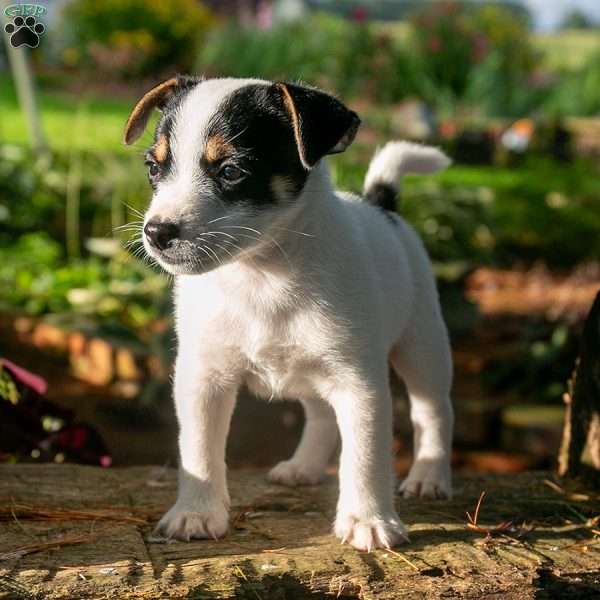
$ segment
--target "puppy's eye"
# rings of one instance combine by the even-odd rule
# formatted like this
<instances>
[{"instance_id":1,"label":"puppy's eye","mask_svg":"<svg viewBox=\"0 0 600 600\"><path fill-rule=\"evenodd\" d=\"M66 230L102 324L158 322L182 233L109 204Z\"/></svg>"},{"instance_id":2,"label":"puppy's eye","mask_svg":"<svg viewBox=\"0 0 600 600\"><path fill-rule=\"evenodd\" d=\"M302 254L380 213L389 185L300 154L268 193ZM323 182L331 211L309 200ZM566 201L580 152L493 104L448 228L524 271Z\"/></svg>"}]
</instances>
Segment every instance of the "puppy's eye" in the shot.
<instances>
[{"instance_id":1,"label":"puppy's eye","mask_svg":"<svg viewBox=\"0 0 600 600\"><path fill-rule=\"evenodd\" d=\"M230 183L236 182L244 177L245 173L240 169L232 165L224 165L220 170L218 174L219 178Z\"/></svg>"},{"instance_id":2,"label":"puppy's eye","mask_svg":"<svg viewBox=\"0 0 600 600\"><path fill-rule=\"evenodd\" d=\"M145 163L148 168L148 170L150 177L155 177L159 174L160 170L159 166L156 162L149 160L145 162Z\"/></svg>"}]
</instances>

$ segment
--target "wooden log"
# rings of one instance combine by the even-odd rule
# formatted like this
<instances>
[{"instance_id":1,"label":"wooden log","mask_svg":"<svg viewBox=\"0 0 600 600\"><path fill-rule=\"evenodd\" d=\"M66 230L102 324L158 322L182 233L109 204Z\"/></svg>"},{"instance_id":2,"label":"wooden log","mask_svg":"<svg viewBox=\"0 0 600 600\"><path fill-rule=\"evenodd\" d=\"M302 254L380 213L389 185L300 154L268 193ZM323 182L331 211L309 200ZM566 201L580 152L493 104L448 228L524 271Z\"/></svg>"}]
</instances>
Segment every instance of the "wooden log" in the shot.
<instances>
[{"instance_id":1,"label":"wooden log","mask_svg":"<svg viewBox=\"0 0 600 600\"><path fill-rule=\"evenodd\" d=\"M544 472L505 476L458 476L454 501L398 500L398 511L410 528L411 542L392 551L378 550L367 555L340 543L330 534L338 484L333 477L320 487L290 489L267 483L263 472L248 470L231 471L232 525L225 539L157 544L147 540L155 520L174 500L176 489L175 471L145 467L107 469L69 465L0 465L0 599L150 599L169 598L283 600L314 598L378 599L421 598L487 598L600 597L600 555L595 521L600 505L600 497L584 490L562 489ZM483 490L488 493L480 506L476 529L467 527L466 510L472 514ZM508 521L496 535L488 538L484 531Z\"/></svg>"},{"instance_id":2,"label":"wooden log","mask_svg":"<svg viewBox=\"0 0 600 600\"><path fill-rule=\"evenodd\" d=\"M584 474L591 480L600 481L600 473L596 473L582 464L582 455L587 444L594 468L600 469L600 293L598 293L583 327L580 354L572 377L568 384L568 390L564 397L566 408L562 442L558 460L558 475L572 477Z\"/></svg>"}]
</instances>

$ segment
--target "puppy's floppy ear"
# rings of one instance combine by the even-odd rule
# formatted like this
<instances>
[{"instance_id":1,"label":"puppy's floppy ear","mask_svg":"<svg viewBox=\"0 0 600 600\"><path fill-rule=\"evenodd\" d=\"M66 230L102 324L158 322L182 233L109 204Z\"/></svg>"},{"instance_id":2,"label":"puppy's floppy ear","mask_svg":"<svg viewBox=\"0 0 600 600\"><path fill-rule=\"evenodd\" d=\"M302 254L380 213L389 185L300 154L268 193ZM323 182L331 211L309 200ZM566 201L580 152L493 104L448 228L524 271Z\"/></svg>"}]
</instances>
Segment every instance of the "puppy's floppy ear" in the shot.
<instances>
[{"instance_id":1,"label":"puppy's floppy ear","mask_svg":"<svg viewBox=\"0 0 600 600\"><path fill-rule=\"evenodd\" d=\"M304 167L309 171L324 155L342 152L348 147L353 140L360 124L360 120L357 114L350 110L334 97L317 89L283 82L278 82L273 85L279 94L286 113L292 125L300 159Z\"/></svg>"},{"instance_id":2,"label":"puppy's floppy ear","mask_svg":"<svg viewBox=\"0 0 600 600\"><path fill-rule=\"evenodd\" d=\"M132 144L143 134L151 114L154 109L162 110L167 103L178 93L183 90L194 86L201 80L192 77L179 75L169 79L156 86L146 93L137 103L130 114L126 123L124 131L123 142L128 145Z\"/></svg>"}]
</instances>

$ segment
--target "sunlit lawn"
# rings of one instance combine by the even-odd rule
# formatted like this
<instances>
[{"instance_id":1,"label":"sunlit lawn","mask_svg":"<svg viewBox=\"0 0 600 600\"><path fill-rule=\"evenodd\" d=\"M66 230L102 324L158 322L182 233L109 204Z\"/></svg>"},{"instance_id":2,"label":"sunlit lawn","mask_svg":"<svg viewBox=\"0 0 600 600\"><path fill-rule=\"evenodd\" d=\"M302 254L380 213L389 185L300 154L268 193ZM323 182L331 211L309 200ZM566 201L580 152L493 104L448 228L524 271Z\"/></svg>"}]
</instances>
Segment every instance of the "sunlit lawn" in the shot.
<instances>
[{"instance_id":1,"label":"sunlit lawn","mask_svg":"<svg viewBox=\"0 0 600 600\"><path fill-rule=\"evenodd\" d=\"M71 149L114 151L125 151L121 141L124 123L132 106L131 102L117 99L79 96L56 93L43 88L38 91L38 99L40 107L44 132L51 147L58 150ZM14 143L21 144L27 142L27 132L25 119L18 105L15 89L9 76L5 73L0 73L0 143Z\"/></svg>"},{"instance_id":2,"label":"sunlit lawn","mask_svg":"<svg viewBox=\"0 0 600 600\"><path fill-rule=\"evenodd\" d=\"M532 38L534 46L543 53L545 66L555 67L580 68L591 55L600 51L600 36L597 30L568 30L555 33L535 34Z\"/></svg>"}]
</instances>

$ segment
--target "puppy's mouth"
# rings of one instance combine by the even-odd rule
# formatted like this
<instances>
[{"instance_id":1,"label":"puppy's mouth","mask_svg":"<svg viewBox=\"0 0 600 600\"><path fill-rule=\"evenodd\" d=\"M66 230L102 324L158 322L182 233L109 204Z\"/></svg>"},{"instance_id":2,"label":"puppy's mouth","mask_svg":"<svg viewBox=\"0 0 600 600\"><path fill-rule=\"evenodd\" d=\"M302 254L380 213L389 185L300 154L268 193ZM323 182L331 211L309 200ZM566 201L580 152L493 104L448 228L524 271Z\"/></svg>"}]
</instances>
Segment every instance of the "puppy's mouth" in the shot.
<instances>
[{"instance_id":1,"label":"puppy's mouth","mask_svg":"<svg viewBox=\"0 0 600 600\"><path fill-rule=\"evenodd\" d=\"M227 255L218 249L205 244L201 246L189 241L184 240L180 240L163 249L158 249L152 246L146 241L144 243L147 254L153 259L166 271L172 274L201 274L212 270L226 263L232 258L232 254Z\"/></svg>"}]
</instances>

